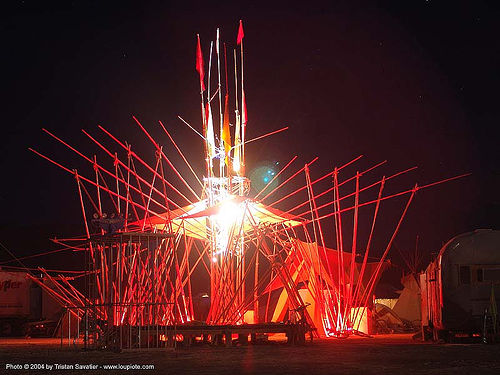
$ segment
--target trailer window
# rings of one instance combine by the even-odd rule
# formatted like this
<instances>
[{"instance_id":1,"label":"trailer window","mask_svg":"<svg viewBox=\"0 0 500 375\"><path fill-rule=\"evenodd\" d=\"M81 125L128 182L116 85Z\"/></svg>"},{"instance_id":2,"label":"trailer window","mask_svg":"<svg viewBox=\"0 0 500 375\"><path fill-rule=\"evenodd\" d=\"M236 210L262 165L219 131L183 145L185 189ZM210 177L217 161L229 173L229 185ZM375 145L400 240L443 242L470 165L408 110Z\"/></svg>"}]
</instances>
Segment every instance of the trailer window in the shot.
<instances>
[{"instance_id":1,"label":"trailer window","mask_svg":"<svg viewBox=\"0 0 500 375\"><path fill-rule=\"evenodd\" d=\"M459 271L460 284L470 284L471 282L471 277L470 266L460 266Z\"/></svg>"},{"instance_id":2,"label":"trailer window","mask_svg":"<svg viewBox=\"0 0 500 375\"><path fill-rule=\"evenodd\" d=\"M477 282L483 282L484 280L483 274L483 270L482 268L478 268L477 271L476 276Z\"/></svg>"},{"instance_id":3,"label":"trailer window","mask_svg":"<svg viewBox=\"0 0 500 375\"><path fill-rule=\"evenodd\" d=\"M483 268L484 277L484 281L500 281L500 268L489 268L491 269L486 268L484 270Z\"/></svg>"}]
</instances>

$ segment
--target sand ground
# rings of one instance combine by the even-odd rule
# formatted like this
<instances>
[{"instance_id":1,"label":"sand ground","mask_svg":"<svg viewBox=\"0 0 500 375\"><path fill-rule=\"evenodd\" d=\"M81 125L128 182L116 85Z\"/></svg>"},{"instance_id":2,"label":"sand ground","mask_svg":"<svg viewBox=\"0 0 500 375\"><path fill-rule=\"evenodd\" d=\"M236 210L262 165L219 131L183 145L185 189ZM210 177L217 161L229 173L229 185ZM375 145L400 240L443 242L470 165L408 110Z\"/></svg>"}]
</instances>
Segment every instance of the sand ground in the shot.
<instances>
[{"instance_id":1,"label":"sand ground","mask_svg":"<svg viewBox=\"0 0 500 375\"><path fill-rule=\"evenodd\" d=\"M401 374L409 375L422 374L500 374L500 345L468 344L443 344L425 343L413 340L410 335L384 335L371 338L357 338L316 340L303 346L290 346L276 341L265 344L230 347L196 346L188 349L147 351L133 351L118 353L103 351L89 351L75 350L66 341L61 348L59 339L0 339L0 373L11 374L43 374L47 373L70 374L193 374L303 374L307 375L320 374ZM109 364L134 365L154 365L155 370L145 369L121 369L107 370L102 367ZM48 369L48 364L73 365L75 369ZM93 364L98 366L96 370L76 369L76 364ZM21 365L22 369L7 369L7 365ZM34 368L23 370L26 365Z\"/></svg>"}]
</instances>

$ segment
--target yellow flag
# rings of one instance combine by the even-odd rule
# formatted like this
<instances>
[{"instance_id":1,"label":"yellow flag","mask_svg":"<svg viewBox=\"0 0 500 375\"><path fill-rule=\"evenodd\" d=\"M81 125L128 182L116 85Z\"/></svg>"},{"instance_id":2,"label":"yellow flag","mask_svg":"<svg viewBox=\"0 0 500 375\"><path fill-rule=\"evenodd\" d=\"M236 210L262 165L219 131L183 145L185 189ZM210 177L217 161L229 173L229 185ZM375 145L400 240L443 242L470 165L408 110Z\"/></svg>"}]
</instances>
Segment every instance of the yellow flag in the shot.
<instances>
[{"instance_id":1,"label":"yellow flag","mask_svg":"<svg viewBox=\"0 0 500 375\"><path fill-rule=\"evenodd\" d=\"M225 153L225 162L228 167L229 167L229 163L231 146L231 138L229 124L229 107L228 103L229 101L229 97L227 94L225 97L225 107L223 125L222 140L223 138Z\"/></svg>"},{"instance_id":2,"label":"yellow flag","mask_svg":"<svg viewBox=\"0 0 500 375\"><path fill-rule=\"evenodd\" d=\"M209 158L213 158L216 156L216 152L215 139L213 127L213 120L211 111L211 107L209 103L207 103L207 121L206 142L207 142L208 154Z\"/></svg>"},{"instance_id":3,"label":"yellow flag","mask_svg":"<svg viewBox=\"0 0 500 375\"><path fill-rule=\"evenodd\" d=\"M240 127L241 127L240 122L240 117L238 114L236 117L235 139L234 153L233 164L233 171L240 175L241 162L240 158L241 148Z\"/></svg>"}]
</instances>

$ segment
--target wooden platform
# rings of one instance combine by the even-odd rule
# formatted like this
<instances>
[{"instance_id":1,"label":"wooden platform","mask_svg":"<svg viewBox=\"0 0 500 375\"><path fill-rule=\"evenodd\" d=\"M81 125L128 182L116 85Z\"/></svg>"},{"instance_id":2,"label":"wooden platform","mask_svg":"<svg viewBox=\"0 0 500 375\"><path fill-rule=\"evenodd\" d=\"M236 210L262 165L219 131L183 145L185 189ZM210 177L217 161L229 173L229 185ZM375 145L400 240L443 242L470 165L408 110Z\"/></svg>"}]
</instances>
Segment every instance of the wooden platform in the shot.
<instances>
[{"instance_id":1,"label":"wooden platform","mask_svg":"<svg viewBox=\"0 0 500 375\"><path fill-rule=\"evenodd\" d=\"M304 344L306 341L306 334L310 333L310 340L312 340L313 329L307 325L302 324L280 323L271 323L228 325L188 324L157 327L141 327L140 330L151 337L155 331L159 333L167 346L174 346L174 337L176 343L181 342L183 346L189 346L196 342L203 342L218 345L232 346L235 342L242 345L259 341L268 334L282 333L286 335L288 344ZM236 341L233 336L237 336Z\"/></svg>"}]
</instances>

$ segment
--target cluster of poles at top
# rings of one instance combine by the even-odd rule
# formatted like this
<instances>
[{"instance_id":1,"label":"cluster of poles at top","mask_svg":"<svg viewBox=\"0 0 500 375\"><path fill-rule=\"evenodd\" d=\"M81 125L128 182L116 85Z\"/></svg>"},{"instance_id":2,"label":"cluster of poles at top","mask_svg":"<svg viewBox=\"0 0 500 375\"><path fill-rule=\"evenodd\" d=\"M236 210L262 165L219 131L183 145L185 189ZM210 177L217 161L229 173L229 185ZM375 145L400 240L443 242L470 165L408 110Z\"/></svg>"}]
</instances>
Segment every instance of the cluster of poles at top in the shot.
<instances>
[{"instance_id":1,"label":"cluster of poles at top","mask_svg":"<svg viewBox=\"0 0 500 375\"><path fill-rule=\"evenodd\" d=\"M246 127L248 119L244 86L244 63L243 44L244 34L242 21L240 20L237 38L237 45L240 51L240 81L238 77L237 49L233 50L232 59L234 63L235 103L235 117L234 146L231 141L229 100L228 58L225 42L221 50L220 33L218 28L215 44L215 50L217 65L217 83L216 90L212 93L211 86L212 60L214 45L213 40L210 44L207 85L205 85L205 67L199 34L197 36L196 69L199 73L200 83L201 107L203 131L203 136L205 143L206 172L208 177L214 177L214 159L219 159L219 177L234 175L243 176L245 172L245 143ZM212 109L212 104L215 98L218 98L219 135L217 140L214 129L214 117ZM221 79L222 72L221 59L224 61L225 93L223 98ZM241 92L241 114L239 110L239 87ZM241 83L238 88L238 79Z\"/></svg>"}]
</instances>

